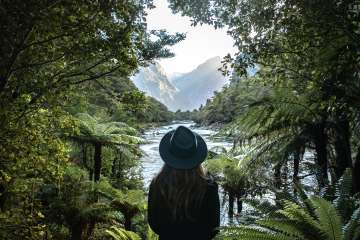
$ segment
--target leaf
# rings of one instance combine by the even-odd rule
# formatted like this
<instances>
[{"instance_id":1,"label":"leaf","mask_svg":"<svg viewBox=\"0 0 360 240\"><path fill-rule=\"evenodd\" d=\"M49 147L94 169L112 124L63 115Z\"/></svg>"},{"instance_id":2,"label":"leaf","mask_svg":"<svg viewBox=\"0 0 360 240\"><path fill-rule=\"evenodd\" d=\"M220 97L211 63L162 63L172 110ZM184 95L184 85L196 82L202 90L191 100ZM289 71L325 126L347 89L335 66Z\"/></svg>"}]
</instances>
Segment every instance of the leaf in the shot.
<instances>
[{"instance_id":1,"label":"leaf","mask_svg":"<svg viewBox=\"0 0 360 240\"><path fill-rule=\"evenodd\" d=\"M128 231L122 228L114 227L114 226L109 229L110 230L104 230L115 240L141 240L140 236L135 233L131 231Z\"/></svg>"},{"instance_id":2,"label":"leaf","mask_svg":"<svg viewBox=\"0 0 360 240\"><path fill-rule=\"evenodd\" d=\"M315 208L315 213L318 218L318 221L325 236L330 240L339 240L343 239L342 236L342 227L341 218L333 205L329 202L321 198L317 197L314 197L310 199Z\"/></svg>"}]
</instances>

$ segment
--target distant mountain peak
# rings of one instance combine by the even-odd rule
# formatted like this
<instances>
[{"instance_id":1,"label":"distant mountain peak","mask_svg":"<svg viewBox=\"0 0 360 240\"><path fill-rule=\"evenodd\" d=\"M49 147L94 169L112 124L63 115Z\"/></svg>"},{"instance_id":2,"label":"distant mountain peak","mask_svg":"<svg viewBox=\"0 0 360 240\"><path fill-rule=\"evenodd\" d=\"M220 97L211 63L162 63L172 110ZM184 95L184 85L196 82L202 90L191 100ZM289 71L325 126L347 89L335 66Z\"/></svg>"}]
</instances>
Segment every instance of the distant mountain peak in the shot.
<instances>
[{"instance_id":1,"label":"distant mountain peak","mask_svg":"<svg viewBox=\"0 0 360 240\"><path fill-rule=\"evenodd\" d=\"M192 71L194 71L198 69L207 68L211 68L211 69L215 68L217 69L221 67L221 58L218 56L214 56L216 57L213 57L200 64L197 68Z\"/></svg>"},{"instance_id":2,"label":"distant mountain peak","mask_svg":"<svg viewBox=\"0 0 360 240\"><path fill-rule=\"evenodd\" d=\"M170 74L168 77L161 65L157 62L156 62L148 67L140 69L139 73L132 78L136 86L141 90L165 104L170 110L175 111L179 109L184 110L191 110L199 108L201 104L205 104L207 99L212 97L214 95L214 91L220 90L228 81L218 69L221 67L221 59L218 55L207 60L190 72L186 73L178 73Z\"/></svg>"},{"instance_id":3,"label":"distant mountain peak","mask_svg":"<svg viewBox=\"0 0 360 240\"><path fill-rule=\"evenodd\" d=\"M155 61L153 65L152 63L149 67L150 68L154 71L158 71L160 73L164 76L168 76L167 75L165 71L161 65L160 66L159 62Z\"/></svg>"},{"instance_id":4,"label":"distant mountain peak","mask_svg":"<svg viewBox=\"0 0 360 240\"><path fill-rule=\"evenodd\" d=\"M213 57L208 59L203 63L212 62L221 62L221 57L219 56L215 56Z\"/></svg>"},{"instance_id":5,"label":"distant mountain peak","mask_svg":"<svg viewBox=\"0 0 360 240\"><path fill-rule=\"evenodd\" d=\"M206 60L206 61L201 64L200 63L200 67L202 65L213 64L217 64L221 63L221 58L220 56L216 56L211 58L210 58Z\"/></svg>"},{"instance_id":6,"label":"distant mountain peak","mask_svg":"<svg viewBox=\"0 0 360 240\"><path fill-rule=\"evenodd\" d=\"M156 63L150 65L146 67L141 68L137 74L132 77L132 79L137 88L142 91L161 102L165 104L172 102L177 91L178 91L169 81L164 70L158 62L154 62Z\"/></svg>"}]
</instances>

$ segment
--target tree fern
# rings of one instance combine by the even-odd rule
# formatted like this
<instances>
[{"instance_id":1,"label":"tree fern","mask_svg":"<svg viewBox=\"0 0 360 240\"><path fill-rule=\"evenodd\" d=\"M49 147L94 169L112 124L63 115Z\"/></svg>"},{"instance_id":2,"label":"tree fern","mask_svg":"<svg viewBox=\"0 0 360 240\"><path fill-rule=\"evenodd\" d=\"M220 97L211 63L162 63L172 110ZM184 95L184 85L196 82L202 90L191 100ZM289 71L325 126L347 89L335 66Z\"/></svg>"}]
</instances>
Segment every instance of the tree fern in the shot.
<instances>
[{"instance_id":1,"label":"tree fern","mask_svg":"<svg viewBox=\"0 0 360 240\"><path fill-rule=\"evenodd\" d=\"M95 118L85 113L82 113L77 115L79 126L79 135L74 136L75 140L78 139L81 141L98 142L102 143L105 145L125 145L138 144L143 142L144 140L138 137L138 132L133 128L124 123L118 122L102 122Z\"/></svg>"},{"instance_id":2,"label":"tree fern","mask_svg":"<svg viewBox=\"0 0 360 240\"><path fill-rule=\"evenodd\" d=\"M86 143L92 145L94 149L94 165L93 169L94 173L94 181L98 181L100 178L102 163L102 149L104 146L113 149L118 152L123 151L127 156L132 155L128 153L138 153L138 144L143 143L143 139L137 136L138 134L136 130L128 126L127 124L118 122L102 122L98 119L89 115L90 114L80 113L77 117L79 128L79 133L70 138L76 142L83 144Z\"/></svg>"}]
</instances>

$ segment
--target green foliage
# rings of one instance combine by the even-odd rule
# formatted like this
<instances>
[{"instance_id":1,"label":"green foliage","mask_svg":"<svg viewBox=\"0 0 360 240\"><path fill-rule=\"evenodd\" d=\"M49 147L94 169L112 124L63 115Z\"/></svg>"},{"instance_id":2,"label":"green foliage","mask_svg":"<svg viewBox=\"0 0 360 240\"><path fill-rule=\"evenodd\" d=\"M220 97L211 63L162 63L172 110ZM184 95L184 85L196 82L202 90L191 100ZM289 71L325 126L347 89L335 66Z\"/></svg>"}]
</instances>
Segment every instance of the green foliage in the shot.
<instances>
[{"instance_id":1,"label":"green foliage","mask_svg":"<svg viewBox=\"0 0 360 240\"><path fill-rule=\"evenodd\" d=\"M110 203L102 200L96 201L93 184L85 173L69 173L69 166L76 164L91 172L93 158L90 139L101 142L105 145L103 152L103 175L111 177L111 182L118 186L128 181L122 188L139 187L141 182L136 168L139 152L137 144L141 141L134 129L118 122L130 122L138 117L134 109L140 109L145 96L132 85L129 78L139 66L145 65L156 58L174 56L167 47L173 45L184 38L183 34L168 35L164 30L148 31L145 18L147 9L152 8L151 1L106 2L102 1L5 1L0 2L1 37L0 86L0 185L0 239L66 239L71 235L71 239L90 238L94 232L95 222L107 224L109 219L113 219ZM89 113L87 124L81 124L78 130L79 121L72 116L78 113ZM76 145L67 143L70 136L82 140L82 144ZM125 174L134 174L133 179ZM54 199L52 204L45 199ZM112 165L116 166L112 172Z\"/></svg>"},{"instance_id":2,"label":"green foliage","mask_svg":"<svg viewBox=\"0 0 360 240\"><path fill-rule=\"evenodd\" d=\"M36 194L43 185L49 182L59 183L62 178L64 173L63 168L67 165L69 161L68 157L69 153L68 146L60 137L60 130L68 134L72 134L74 129L74 123L70 117L65 112L58 109L48 110L40 109L33 112L26 117L11 121L11 128L4 127L0 129L1 134L0 155L1 155L0 172L0 238L7 239L9 238L14 239L21 235L24 239L39 239L45 234L46 226L42 224L44 218L43 211L41 204Z\"/></svg>"},{"instance_id":3,"label":"green foliage","mask_svg":"<svg viewBox=\"0 0 360 240\"><path fill-rule=\"evenodd\" d=\"M207 23L219 27L226 27L233 38L238 51L235 55L225 57L223 71L228 74L233 67L231 84L215 95L200 112L201 123L210 124L216 123L229 124L223 129L226 134L234 136L237 147L246 154L245 158L259 167L273 169L274 181L277 188L287 187L287 182L281 182L279 176L284 175L290 163L293 168L293 182L303 181L299 174L316 177L318 186L311 186L316 193L334 184L341 176L346 168L353 168L355 192L359 192L359 158L354 158L358 153L358 132L351 126L358 126L359 106L353 95L360 90L359 79L355 66L359 64L358 54L360 50L356 40L359 36L359 26L357 18L360 14L358 1L336 1L318 2L298 1L294 2L272 1L220 1L206 0L198 2L171 0L170 5L174 12L179 12L192 18L193 24ZM246 76L250 67L257 70L254 76ZM304 153L311 153L314 157L310 160L304 158ZM304 162L311 162L305 166Z\"/></svg>"},{"instance_id":4,"label":"green foliage","mask_svg":"<svg viewBox=\"0 0 360 240\"><path fill-rule=\"evenodd\" d=\"M336 199L332 202L317 196L308 197L304 192L302 188L298 187L299 194L298 198L282 198L280 205L271 203L266 200L261 200L249 199L245 201L258 211L250 214L256 215L257 219L247 224L234 227L226 227L217 239L302 239L306 240L315 239L357 239L360 225L359 210L359 201L358 197L350 195L351 189L345 182L352 178L349 168L338 182L336 189ZM349 211L340 211L348 208L349 205L353 206ZM348 201L339 201L339 199L345 199Z\"/></svg>"},{"instance_id":5,"label":"green foliage","mask_svg":"<svg viewBox=\"0 0 360 240\"><path fill-rule=\"evenodd\" d=\"M266 217L256 221L255 225L243 226L225 229L223 235L219 236L219 239L301 239L305 240L316 239L357 239L352 237L359 231L359 225L353 221L347 222L342 222L340 215L331 203L323 199L317 197L313 197L307 200L307 204L311 206L311 209L307 208L306 205L300 205L290 202L285 202L284 208L275 212L271 213ZM346 226L350 225L352 226L350 235ZM358 209L352 214L354 219L357 215Z\"/></svg>"},{"instance_id":6,"label":"green foliage","mask_svg":"<svg viewBox=\"0 0 360 240\"><path fill-rule=\"evenodd\" d=\"M132 215L129 217L132 218L137 214L144 210L144 193L140 190L131 190L123 192L113 187L106 178L96 183L90 181L87 172L76 166L66 168L62 182L61 187L51 184L44 185L38 194L44 208L43 216L44 220L50 227L47 234L57 239L60 239L61 233L58 227L54 228L53 226L61 226L69 231L67 234L73 237L80 236L87 238L92 234L91 229L94 224L105 223L104 227L114 226L114 229L126 226L126 220L130 211Z\"/></svg>"},{"instance_id":7,"label":"green foliage","mask_svg":"<svg viewBox=\"0 0 360 240\"><path fill-rule=\"evenodd\" d=\"M238 51L232 56L228 55L224 59L223 71L228 74L232 71L231 84L215 94L199 112L200 122L204 124L227 124L222 129L222 135L234 137L233 153L246 168L248 179L260 172L261 184L268 190L273 190L276 204L256 224L227 230L223 237L229 239L359 239L357 194L360 190L359 179L360 162L359 145L359 104L355 96L360 90L358 69L360 46L358 42L360 32L359 17L359 1L267 1L223 1L207 0L199 1L183 0L169 0L172 11L191 17L193 25L206 23L218 28L224 27L233 38ZM304 197L304 192L311 192L324 198L315 197L295 203L296 199ZM248 68L256 68L255 76L248 76ZM307 183L305 191L296 186ZM220 167L214 165L215 171ZM290 202L283 199L292 199Z\"/></svg>"},{"instance_id":8,"label":"green foliage","mask_svg":"<svg viewBox=\"0 0 360 240\"><path fill-rule=\"evenodd\" d=\"M114 211L107 203L96 201L96 185L88 180L88 176L86 172L78 167L73 166L66 169L60 185L48 184L43 186L39 193L39 197L44 207L45 222L50 225L55 224L62 226L67 227L71 236L76 237L77 233L81 236L85 235L85 228L93 223L104 222L108 222L114 218ZM60 235L59 233L54 229L48 233L56 238Z\"/></svg>"},{"instance_id":9,"label":"green foliage","mask_svg":"<svg viewBox=\"0 0 360 240\"><path fill-rule=\"evenodd\" d=\"M143 140L135 135L138 134L136 130L128 126L127 124L119 122L108 122L102 123L97 119L87 114L82 113L77 115L79 122L79 136L73 136L73 139L80 142L99 143L105 146L115 146L119 145L128 146L135 145L143 142Z\"/></svg>"},{"instance_id":10,"label":"green foliage","mask_svg":"<svg viewBox=\"0 0 360 240\"><path fill-rule=\"evenodd\" d=\"M141 240L140 235L139 237L136 233L129 231L125 231L127 230L123 229L115 227L111 227L111 229L105 231L115 240Z\"/></svg>"},{"instance_id":11,"label":"green foliage","mask_svg":"<svg viewBox=\"0 0 360 240\"><path fill-rule=\"evenodd\" d=\"M148 224L147 236L146 234L146 240L159 240L159 236L154 232L152 230Z\"/></svg>"},{"instance_id":12,"label":"green foliage","mask_svg":"<svg viewBox=\"0 0 360 240\"><path fill-rule=\"evenodd\" d=\"M173 113L170 112L165 105L161 103L155 99L151 97L147 97L146 102L146 107L142 114L142 118L144 122L156 122L158 123L169 122L174 119Z\"/></svg>"},{"instance_id":13,"label":"green foliage","mask_svg":"<svg viewBox=\"0 0 360 240\"><path fill-rule=\"evenodd\" d=\"M244 192L247 187L247 179L246 172L241 163L238 159L225 154L221 154L210 160L205 163L206 168L210 174L215 176L220 179L221 183L225 190L230 191L230 189L235 192Z\"/></svg>"},{"instance_id":14,"label":"green foliage","mask_svg":"<svg viewBox=\"0 0 360 240\"><path fill-rule=\"evenodd\" d=\"M124 122L132 126L138 127L141 123L158 122L166 122L171 120L173 116L164 105L153 98L147 96L138 90L130 79L117 74L112 74L104 78L93 82L84 83L72 91L72 97L66 107L67 110L74 115L81 113L87 113L91 115L105 120L119 122Z\"/></svg>"}]
</instances>

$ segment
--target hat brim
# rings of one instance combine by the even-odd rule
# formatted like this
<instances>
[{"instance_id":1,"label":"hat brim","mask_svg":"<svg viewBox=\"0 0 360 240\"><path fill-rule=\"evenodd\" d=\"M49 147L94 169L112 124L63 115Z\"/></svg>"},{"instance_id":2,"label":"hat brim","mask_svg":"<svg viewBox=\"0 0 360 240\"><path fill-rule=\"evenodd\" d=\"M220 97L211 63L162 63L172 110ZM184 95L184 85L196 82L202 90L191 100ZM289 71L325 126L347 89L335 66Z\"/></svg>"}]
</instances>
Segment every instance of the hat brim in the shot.
<instances>
[{"instance_id":1,"label":"hat brim","mask_svg":"<svg viewBox=\"0 0 360 240\"><path fill-rule=\"evenodd\" d=\"M163 138L161 139L159 147L159 152L161 157L163 161L171 167L175 168L176 169L191 169L197 166L202 163L206 159L208 151L207 146L205 142L201 136L195 133L194 133L197 139L197 146L196 150L192 155L187 157L182 157L176 156L170 152L170 141L172 134L174 130L165 134Z\"/></svg>"}]
</instances>

